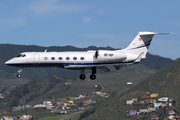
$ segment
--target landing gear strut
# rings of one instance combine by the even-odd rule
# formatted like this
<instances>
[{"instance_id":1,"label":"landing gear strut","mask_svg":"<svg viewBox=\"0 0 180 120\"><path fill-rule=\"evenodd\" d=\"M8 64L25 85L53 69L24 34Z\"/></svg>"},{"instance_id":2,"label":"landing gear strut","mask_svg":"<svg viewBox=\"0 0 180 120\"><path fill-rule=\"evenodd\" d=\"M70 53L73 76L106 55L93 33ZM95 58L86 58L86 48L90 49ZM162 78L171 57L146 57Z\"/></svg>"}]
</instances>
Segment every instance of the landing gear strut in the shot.
<instances>
[{"instance_id":1,"label":"landing gear strut","mask_svg":"<svg viewBox=\"0 0 180 120\"><path fill-rule=\"evenodd\" d=\"M22 77L21 76L21 72L23 71L23 68L20 69L16 72L18 72L17 77L18 78Z\"/></svg>"},{"instance_id":2,"label":"landing gear strut","mask_svg":"<svg viewBox=\"0 0 180 120\"><path fill-rule=\"evenodd\" d=\"M90 75L90 79L93 80L97 79L96 78L96 74L95 76L96 72L96 67L93 67L92 70L92 74Z\"/></svg>"}]
</instances>

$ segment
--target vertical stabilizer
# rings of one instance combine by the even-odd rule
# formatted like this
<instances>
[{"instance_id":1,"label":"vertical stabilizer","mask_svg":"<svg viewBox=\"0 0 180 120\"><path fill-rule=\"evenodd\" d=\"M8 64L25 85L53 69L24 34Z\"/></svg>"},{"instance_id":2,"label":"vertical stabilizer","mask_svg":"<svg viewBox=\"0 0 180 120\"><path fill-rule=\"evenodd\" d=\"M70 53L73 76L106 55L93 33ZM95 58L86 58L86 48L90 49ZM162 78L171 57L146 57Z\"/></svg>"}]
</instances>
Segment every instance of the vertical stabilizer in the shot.
<instances>
[{"instance_id":1,"label":"vertical stabilizer","mask_svg":"<svg viewBox=\"0 0 180 120\"><path fill-rule=\"evenodd\" d=\"M128 59L136 59L143 51L143 54L141 58L146 58L146 55L149 47L152 40L153 36L158 35L167 34L171 34L169 33L163 33L147 32L139 32L138 34L129 45L128 47L123 50L125 50L128 57Z\"/></svg>"}]
</instances>

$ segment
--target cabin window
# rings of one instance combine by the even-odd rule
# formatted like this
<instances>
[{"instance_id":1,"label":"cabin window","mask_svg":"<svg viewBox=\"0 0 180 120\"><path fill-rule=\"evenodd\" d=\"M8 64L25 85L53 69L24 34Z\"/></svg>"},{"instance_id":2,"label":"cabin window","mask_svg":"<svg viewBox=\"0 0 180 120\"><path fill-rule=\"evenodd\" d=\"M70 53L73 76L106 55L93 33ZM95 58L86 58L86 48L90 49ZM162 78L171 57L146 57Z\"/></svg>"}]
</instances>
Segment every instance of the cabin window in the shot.
<instances>
[{"instance_id":1,"label":"cabin window","mask_svg":"<svg viewBox=\"0 0 180 120\"><path fill-rule=\"evenodd\" d=\"M44 56L44 60L47 60L49 58L45 57Z\"/></svg>"},{"instance_id":2,"label":"cabin window","mask_svg":"<svg viewBox=\"0 0 180 120\"><path fill-rule=\"evenodd\" d=\"M62 57L59 57L59 60L62 60Z\"/></svg>"},{"instance_id":3,"label":"cabin window","mask_svg":"<svg viewBox=\"0 0 180 120\"><path fill-rule=\"evenodd\" d=\"M79 58L82 60L84 60L84 57Z\"/></svg>"},{"instance_id":4,"label":"cabin window","mask_svg":"<svg viewBox=\"0 0 180 120\"><path fill-rule=\"evenodd\" d=\"M67 57L66 56L66 60L69 60L71 58Z\"/></svg>"},{"instance_id":5,"label":"cabin window","mask_svg":"<svg viewBox=\"0 0 180 120\"><path fill-rule=\"evenodd\" d=\"M55 57L51 57L51 60L55 60Z\"/></svg>"},{"instance_id":6,"label":"cabin window","mask_svg":"<svg viewBox=\"0 0 180 120\"><path fill-rule=\"evenodd\" d=\"M73 60L77 60L77 57L73 57Z\"/></svg>"}]
</instances>

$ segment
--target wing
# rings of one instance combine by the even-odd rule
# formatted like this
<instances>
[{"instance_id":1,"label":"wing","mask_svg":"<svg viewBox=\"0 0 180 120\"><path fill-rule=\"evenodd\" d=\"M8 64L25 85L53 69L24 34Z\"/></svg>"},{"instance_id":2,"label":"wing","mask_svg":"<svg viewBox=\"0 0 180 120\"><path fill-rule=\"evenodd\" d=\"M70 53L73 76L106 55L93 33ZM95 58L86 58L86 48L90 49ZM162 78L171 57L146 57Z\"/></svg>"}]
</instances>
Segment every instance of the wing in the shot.
<instances>
[{"instance_id":1,"label":"wing","mask_svg":"<svg viewBox=\"0 0 180 120\"><path fill-rule=\"evenodd\" d=\"M79 68L79 70L86 69L90 69L90 71L93 67L97 67L95 68L102 70L104 72L112 71L120 69L127 65L128 65L128 63L124 64L120 63L122 64L110 64L96 65L73 65L67 66L64 68L70 69L74 69L78 70Z\"/></svg>"},{"instance_id":2,"label":"wing","mask_svg":"<svg viewBox=\"0 0 180 120\"><path fill-rule=\"evenodd\" d=\"M99 69L103 71L103 72L107 72L117 70L122 68L126 65L112 65L108 66L100 66L96 68Z\"/></svg>"}]
</instances>

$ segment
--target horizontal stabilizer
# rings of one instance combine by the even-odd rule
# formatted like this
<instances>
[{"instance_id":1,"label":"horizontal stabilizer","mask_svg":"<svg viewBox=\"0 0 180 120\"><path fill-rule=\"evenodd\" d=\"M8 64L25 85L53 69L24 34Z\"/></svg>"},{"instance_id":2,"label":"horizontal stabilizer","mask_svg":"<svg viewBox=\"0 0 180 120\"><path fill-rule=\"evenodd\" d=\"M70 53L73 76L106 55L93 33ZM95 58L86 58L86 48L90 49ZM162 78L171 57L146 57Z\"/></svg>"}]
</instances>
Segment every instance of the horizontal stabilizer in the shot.
<instances>
[{"instance_id":1,"label":"horizontal stabilizer","mask_svg":"<svg viewBox=\"0 0 180 120\"><path fill-rule=\"evenodd\" d=\"M156 35L160 35L171 34L175 34L173 33L161 33L149 32L139 32L139 35L142 36L151 35L149 36L153 35L152 36Z\"/></svg>"}]
</instances>

